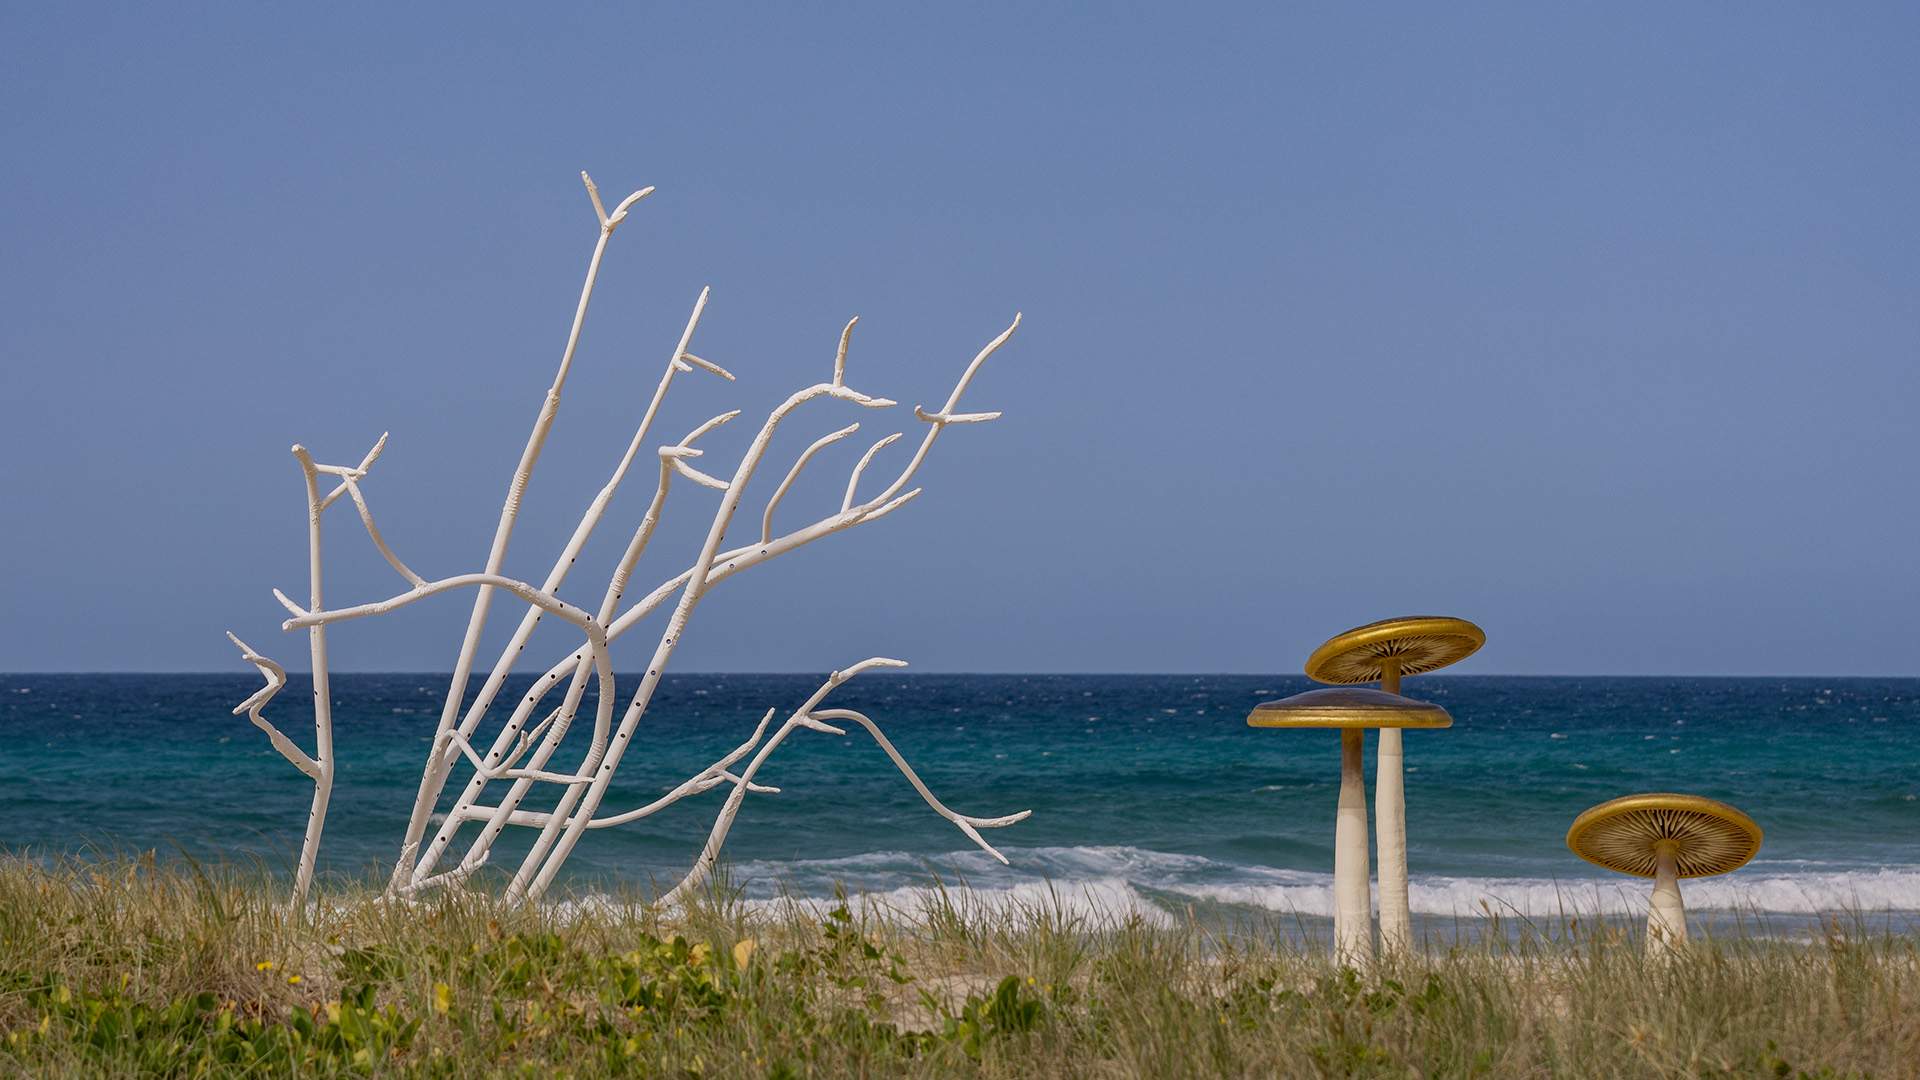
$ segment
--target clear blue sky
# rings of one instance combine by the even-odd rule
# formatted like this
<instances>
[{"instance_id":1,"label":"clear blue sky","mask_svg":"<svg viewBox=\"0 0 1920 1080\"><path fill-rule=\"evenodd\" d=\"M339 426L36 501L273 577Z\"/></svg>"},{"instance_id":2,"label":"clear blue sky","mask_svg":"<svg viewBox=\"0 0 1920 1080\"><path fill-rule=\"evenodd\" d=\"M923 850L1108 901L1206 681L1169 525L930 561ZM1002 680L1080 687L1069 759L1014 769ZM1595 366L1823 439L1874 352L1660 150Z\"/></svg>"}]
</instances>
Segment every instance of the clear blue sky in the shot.
<instances>
[{"instance_id":1,"label":"clear blue sky","mask_svg":"<svg viewBox=\"0 0 1920 1080\"><path fill-rule=\"evenodd\" d=\"M883 652L930 670L1293 671L1325 635L1390 613L1457 613L1490 632L1473 672L1920 674L1920 306L1920 20L1908 5L1226 6L1166 10L672 5L616 8L204 7L11 5L0 19L0 391L6 482L0 553L0 669L244 670L222 629L302 667L304 640L281 633L269 586L305 590L303 499L290 442L351 462L386 428L394 441L367 488L391 541L429 577L479 567L513 463L557 358L596 228L575 174L585 167L610 195L659 186L615 239L576 371L507 568L537 578L626 439L699 287L715 289L698 350L741 374L734 388L690 379L669 403L658 443L729 404L757 412L825 372L841 321L860 313L852 381L907 402L937 403L958 367L1018 309L1027 323L968 399L1007 418L946 435L909 510L727 583L700 611L680 669L817 670ZM340 669L447 669L467 610L464 596L334 635ZM345 511L331 518L332 598L368 600L397 586ZM626 491L569 595L591 598L652 486L645 474ZM647 581L685 565L712 499L683 485ZM836 499L851 445L785 503L792 517ZM825 406L792 426L786 453L851 418ZM707 460L732 461L746 433L727 432Z\"/></svg>"}]
</instances>

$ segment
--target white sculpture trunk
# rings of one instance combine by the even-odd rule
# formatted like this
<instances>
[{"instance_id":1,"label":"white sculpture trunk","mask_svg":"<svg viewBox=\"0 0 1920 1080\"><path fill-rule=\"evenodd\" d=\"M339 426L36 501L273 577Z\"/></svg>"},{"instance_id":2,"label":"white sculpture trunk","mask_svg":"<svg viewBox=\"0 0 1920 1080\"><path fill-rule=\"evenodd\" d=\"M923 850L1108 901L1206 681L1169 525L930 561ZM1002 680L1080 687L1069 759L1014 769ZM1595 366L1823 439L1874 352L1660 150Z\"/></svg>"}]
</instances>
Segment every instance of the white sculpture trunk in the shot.
<instances>
[{"instance_id":1,"label":"white sculpture trunk","mask_svg":"<svg viewBox=\"0 0 1920 1080\"><path fill-rule=\"evenodd\" d=\"M1397 728L1381 728L1378 733L1375 798L1375 827L1377 831L1381 950L1386 957L1401 957L1410 952L1412 940L1405 823L1403 732ZM1380 688L1387 693L1400 693L1400 673L1397 659L1383 661Z\"/></svg>"},{"instance_id":2,"label":"white sculpture trunk","mask_svg":"<svg viewBox=\"0 0 1920 1080\"><path fill-rule=\"evenodd\" d=\"M1364 733L1361 729L1341 730L1341 779L1337 804L1334 871L1334 933L1336 958L1345 965L1362 968L1372 962L1373 936L1367 832L1367 810L1362 757Z\"/></svg>"},{"instance_id":3,"label":"white sculpture trunk","mask_svg":"<svg viewBox=\"0 0 1920 1080\"><path fill-rule=\"evenodd\" d=\"M1684 907L1680 890L1675 853L1670 845L1662 844L1656 851L1656 868L1655 883L1651 898L1647 928L1647 951L1649 956L1662 957L1678 951L1688 941Z\"/></svg>"},{"instance_id":4,"label":"white sculpture trunk","mask_svg":"<svg viewBox=\"0 0 1920 1080\"><path fill-rule=\"evenodd\" d=\"M626 812L596 817L613 777L639 732L640 723L702 597L731 576L832 533L881 519L919 495L906 487L947 425L989 422L1000 413L959 413L958 402L981 367L1015 333L1019 317L975 355L939 411L913 410L927 428L915 454L891 482L870 499L857 498L862 476L879 452L902 436L895 432L871 446L852 469L839 510L785 535L773 535L773 513L801 470L818 452L857 431L854 423L817 439L797 458L762 511L758 541L726 549L726 534L779 426L806 404L825 398L881 410L896 402L856 391L844 383L853 319L841 333L830 379L795 392L765 419L729 480L693 468L696 439L739 415L737 410L709 419L676 443L658 448L657 488L592 612L556 595L640 452L674 377L698 368L732 381L732 373L688 351L710 296L703 290L624 454L538 587L500 573L527 486L554 424L602 261L615 229L651 188L635 192L608 214L593 183L582 173L600 228L559 365L513 474L483 570L427 580L403 563L383 539L359 486L386 445L384 434L357 467L316 465L301 446L293 448L307 481L311 588L304 608L276 590L275 597L292 615L282 628L307 630L313 667L316 754L310 757L263 717L262 710L286 681L282 667L232 638L268 683L239 706L279 752L316 783L313 804L296 875L294 901L302 904L311 888L334 772L325 628L335 622L381 615L446 592L472 587L476 595L388 889L396 895L458 885L487 862L495 840L510 826L539 829L539 835L506 889L510 901L536 899L552 882L585 831L633 822L716 786L733 785L707 843L682 883L665 898L677 902L705 881L746 794L778 792L753 780L773 750L797 727L844 735L826 719L852 720L867 729L931 807L1001 862L1007 861L977 831L1022 821L1028 812L989 818L957 814L934 797L872 721L850 710L815 710L829 693L861 670L903 662L876 658L836 673L763 744L773 709L746 742L651 803ZM325 510L343 494L350 495L373 544L410 588L386 599L328 610L321 586L321 523ZM722 493L697 560L621 610L633 572L649 545L675 475ZM535 626L551 614L579 629L585 643L545 671L514 708L483 757L472 743ZM616 727L612 642L678 595L636 690ZM494 593L505 592L528 606L471 704L461 709ZM589 679L598 683L591 738L575 766L556 770L548 766L569 734ZM448 779L463 758L474 770L429 845L421 845ZM458 865L437 875L434 870L465 824L483 823ZM552 812L526 812L520 804L538 783L561 788ZM563 680L567 688L559 706L529 725L541 703ZM486 806L479 798L497 780L509 786L499 803ZM321 475L339 477L339 486L323 498L317 486ZM731 767L751 753L752 763L738 775Z\"/></svg>"},{"instance_id":5,"label":"white sculpture trunk","mask_svg":"<svg viewBox=\"0 0 1920 1080\"><path fill-rule=\"evenodd\" d=\"M1395 728L1381 728L1378 733L1375 799L1375 824L1377 838L1381 953L1387 957L1405 956L1410 950L1412 940L1406 846L1402 730Z\"/></svg>"}]
</instances>

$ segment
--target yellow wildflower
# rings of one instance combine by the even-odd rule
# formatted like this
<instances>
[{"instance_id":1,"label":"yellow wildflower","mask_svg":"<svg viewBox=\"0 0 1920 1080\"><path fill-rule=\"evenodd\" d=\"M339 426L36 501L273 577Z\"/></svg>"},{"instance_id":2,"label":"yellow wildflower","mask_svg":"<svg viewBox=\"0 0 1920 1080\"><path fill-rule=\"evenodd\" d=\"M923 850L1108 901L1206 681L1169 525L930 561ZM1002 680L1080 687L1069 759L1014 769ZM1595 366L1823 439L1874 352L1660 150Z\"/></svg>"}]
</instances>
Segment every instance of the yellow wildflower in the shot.
<instances>
[{"instance_id":1,"label":"yellow wildflower","mask_svg":"<svg viewBox=\"0 0 1920 1080\"><path fill-rule=\"evenodd\" d=\"M255 965L256 971L265 972L274 970L276 965L270 960L264 960L259 962Z\"/></svg>"},{"instance_id":2,"label":"yellow wildflower","mask_svg":"<svg viewBox=\"0 0 1920 1080\"><path fill-rule=\"evenodd\" d=\"M446 983L435 983L433 989L433 1008L436 1013L445 1014L449 1011L451 999L451 989Z\"/></svg>"}]
</instances>

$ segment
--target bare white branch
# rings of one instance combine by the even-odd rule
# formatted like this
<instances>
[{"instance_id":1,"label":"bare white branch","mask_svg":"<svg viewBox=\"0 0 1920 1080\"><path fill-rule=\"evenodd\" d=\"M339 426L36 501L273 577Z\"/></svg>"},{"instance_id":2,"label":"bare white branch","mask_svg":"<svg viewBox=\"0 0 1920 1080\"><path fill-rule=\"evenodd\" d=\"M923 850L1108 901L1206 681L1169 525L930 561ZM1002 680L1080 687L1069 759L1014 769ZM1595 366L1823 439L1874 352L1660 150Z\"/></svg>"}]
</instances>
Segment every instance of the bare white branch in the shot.
<instances>
[{"instance_id":1,"label":"bare white branch","mask_svg":"<svg viewBox=\"0 0 1920 1080\"><path fill-rule=\"evenodd\" d=\"M761 544L771 543L771 525L775 509L811 458L824 448L854 434L860 428L857 422L816 440L801 453L768 502L763 513Z\"/></svg>"},{"instance_id":2,"label":"bare white branch","mask_svg":"<svg viewBox=\"0 0 1920 1080\"><path fill-rule=\"evenodd\" d=\"M690 353L682 353L679 358L683 365L682 370L690 370L686 365L702 368L729 381L735 381L735 377L731 372L717 364Z\"/></svg>"},{"instance_id":3,"label":"bare white branch","mask_svg":"<svg viewBox=\"0 0 1920 1080\"><path fill-rule=\"evenodd\" d=\"M852 509L860 478L867 467L876 455L887 446L901 438L903 433L893 433L875 442L862 456L850 475L841 506L841 510L844 514Z\"/></svg>"},{"instance_id":4,"label":"bare white branch","mask_svg":"<svg viewBox=\"0 0 1920 1080\"><path fill-rule=\"evenodd\" d=\"M846 360L852 331L859 321L858 315L852 317L844 327L838 343L833 369L832 386L839 387L844 385Z\"/></svg>"},{"instance_id":5,"label":"bare white branch","mask_svg":"<svg viewBox=\"0 0 1920 1080\"><path fill-rule=\"evenodd\" d=\"M859 712L842 709L819 710L818 705L836 688L866 670L884 667L906 667L905 661L874 657L832 674L756 753L739 778L713 825L706 845L685 878L659 901L661 907L673 907L705 882L710 875L726 837L758 770L792 731L802 728L843 736L845 731L825 722L833 719L853 721L865 727L930 807L942 817L954 823L970 840L1004 864L1007 858L980 836L978 829L1008 826L1030 817L1031 810L987 819L961 814L950 809L932 793L876 724Z\"/></svg>"},{"instance_id":6,"label":"bare white branch","mask_svg":"<svg viewBox=\"0 0 1920 1080\"><path fill-rule=\"evenodd\" d=\"M756 778L767 758L790 733L803 729L844 736L843 719L866 726L930 807L998 858L978 833L1026 817L981 818L955 813L935 798L871 721L852 711L817 708L832 690L862 671L901 663L876 657L834 674L770 735L771 709L746 741L650 803L621 813L600 814L601 803L699 603L710 589L733 575L824 537L886 516L921 494L907 484L946 425L985 422L999 413L957 411L958 401L983 362L1008 340L1019 320L974 356L940 410L914 409L928 429L913 457L883 491L857 502L864 473L897 433L871 446L853 468L840 509L780 537L772 533L775 510L814 455L858 430L855 423L816 440L798 456L765 506L757 541L725 549L728 529L782 422L805 403L826 397L866 408L890 408L896 401L846 386L846 361L856 317L845 324L836 348L831 380L797 390L769 413L729 477L695 468L698 438L740 415L736 410L711 418L677 443L659 448L656 490L592 613L560 598L559 591L639 453L675 376L698 368L732 382L733 373L689 350L711 293L703 288L624 452L539 585L509 577L501 570L531 476L553 428L610 236L651 187L635 191L609 211L590 175L581 177L600 227L562 354L511 478L483 569L428 581L397 556L376 523L363 483L388 442L384 433L356 466L317 464L302 446L292 448L306 479L311 587L303 604L274 589L274 597L290 614L283 627L307 631L313 667L316 750L309 756L262 714L287 679L281 666L232 638L267 683L237 706L316 787L294 891L302 906L311 885L334 772L326 633L333 623L384 614L446 592L472 587L475 596L390 885L393 895L412 896L427 888L460 886L488 862L494 840L510 825L540 830L506 890L509 903L541 896L584 833L644 819L694 794L729 788L705 849L669 900L683 896L708 873L746 795L779 791ZM410 588L385 599L330 609L322 600L321 522L325 509L349 496L375 548ZM631 577L659 522L675 475L721 491L697 559L634 603L625 598ZM534 682L483 753L476 735L538 622L551 614L577 628L586 641ZM619 721L609 644L671 600L671 613ZM524 601L526 609L476 694L468 695L478 647L496 591ZM577 761L554 763L584 702L588 682L598 682L591 736ZM473 771L430 843L422 843L451 772L463 759ZM441 873L434 869L464 822L485 823L457 865ZM563 788L550 812L525 811L520 804L536 782ZM530 724L547 695L564 682L567 687L560 705ZM490 784L509 783L506 796L491 806L479 800Z\"/></svg>"},{"instance_id":7,"label":"bare white branch","mask_svg":"<svg viewBox=\"0 0 1920 1080\"><path fill-rule=\"evenodd\" d=\"M929 413L917 405L914 410L916 418L923 421L941 425L950 424L965 424L986 422L1000 418L1003 414L997 411L959 414L940 412Z\"/></svg>"},{"instance_id":8,"label":"bare white branch","mask_svg":"<svg viewBox=\"0 0 1920 1080\"><path fill-rule=\"evenodd\" d=\"M357 476L364 476L383 452L387 442L389 433L383 432L374 445L364 457L359 466L354 470ZM346 485L343 483L338 485L320 501L320 509L324 511L346 491Z\"/></svg>"},{"instance_id":9,"label":"bare white branch","mask_svg":"<svg viewBox=\"0 0 1920 1080\"><path fill-rule=\"evenodd\" d=\"M704 422L686 435L675 447L682 449L690 448L693 442L712 430L736 418L741 414L741 410L736 409L715 416Z\"/></svg>"},{"instance_id":10,"label":"bare white branch","mask_svg":"<svg viewBox=\"0 0 1920 1080\"><path fill-rule=\"evenodd\" d=\"M671 455L667 457L675 471L703 486L723 491L729 490L729 484L686 464L684 455Z\"/></svg>"},{"instance_id":11,"label":"bare white branch","mask_svg":"<svg viewBox=\"0 0 1920 1080\"><path fill-rule=\"evenodd\" d=\"M286 675L282 666L257 652L229 631L226 635L241 652L244 660L256 667L267 680L266 685L232 710L234 715L245 713L254 725L267 735L272 746L305 775L318 781L321 774L320 764L302 750L261 714L262 710L286 683Z\"/></svg>"},{"instance_id":12,"label":"bare white branch","mask_svg":"<svg viewBox=\"0 0 1920 1080\"><path fill-rule=\"evenodd\" d=\"M612 214L608 214L604 207L596 184L586 172L582 171L581 176L595 211L603 232L610 233L624 220L630 207L656 190L650 186L630 194L618 205Z\"/></svg>"},{"instance_id":13,"label":"bare white branch","mask_svg":"<svg viewBox=\"0 0 1920 1080\"><path fill-rule=\"evenodd\" d=\"M834 719L858 723L864 727L932 809L942 817L954 823L981 848L1005 865L1007 858L980 837L976 829L1006 827L1032 816L1030 810L989 818L983 818L960 814L948 808L931 792L882 731L872 720L857 711L844 709L831 709L813 712L814 719L827 720Z\"/></svg>"},{"instance_id":14,"label":"bare white branch","mask_svg":"<svg viewBox=\"0 0 1920 1080\"><path fill-rule=\"evenodd\" d=\"M496 574L469 573L423 583L412 590L383 600L345 608L300 613L282 624L283 629L292 630L384 614L446 591L469 587L497 588L505 590L534 606L587 629L598 626L592 615L528 583ZM281 601L291 609L297 607L283 597Z\"/></svg>"},{"instance_id":15,"label":"bare white branch","mask_svg":"<svg viewBox=\"0 0 1920 1080\"><path fill-rule=\"evenodd\" d=\"M559 366L548 389L511 480L483 573L500 574L527 485L557 416L562 394L575 355L602 261L615 227L623 220L629 208L654 190L647 187L628 196L611 215L606 213L592 179L583 170L582 177L600 223L600 232L591 256ZM478 645L490 611L493 589L484 585L478 588L436 729L436 747L442 734L457 728L469 736L486 708L478 701L463 719L461 709ZM453 761L437 753L425 767L391 882L395 886L413 878L412 860ZM582 545L636 450L675 370L671 361L633 442L611 482L576 529L575 540ZM495 692L537 618L530 611L515 636L520 639L504 654L487 681ZM704 290L674 356L683 352L708 295ZM558 587L564 568L550 575L549 590ZM570 566L574 557L565 554L557 565Z\"/></svg>"},{"instance_id":16,"label":"bare white branch","mask_svg":"<svg viewBox=\"0 0 1920 1080\"><path fill-rule=\"evenodd\" d=\"M426 584L425 580L400 560L387 544L374 521L369 507L354 478L346 477L342 482L356 506L362 521L371 539L387 562L405 579L415 586L420 587Z\"/></svg>"}]
</instances>

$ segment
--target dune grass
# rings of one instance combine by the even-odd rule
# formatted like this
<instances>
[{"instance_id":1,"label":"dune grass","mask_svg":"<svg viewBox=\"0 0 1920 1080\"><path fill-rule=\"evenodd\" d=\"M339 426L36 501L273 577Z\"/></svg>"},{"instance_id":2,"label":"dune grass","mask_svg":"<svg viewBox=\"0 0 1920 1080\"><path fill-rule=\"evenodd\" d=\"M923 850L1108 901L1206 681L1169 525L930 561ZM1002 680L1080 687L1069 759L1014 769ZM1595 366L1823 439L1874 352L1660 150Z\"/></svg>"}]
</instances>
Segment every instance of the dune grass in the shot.
<instances>
[{"instance_id":1,"label":"dune grass","mask_svg":"<svg viewBox=\"0 0 1920 1080\"><path fill-rule=\"evenodd\" d=\"M1607 923L1522 928L1433 949L1418 963L1361 974L1341 969L1276 926L1221 931L1077 918L1057 909L969 911L957 893L912 919L870 917L856 904L755 915L723 898L669 921L617 902L509 912L484 897L442 896L410 907L380 902L374 889L331 886L310 922L285 912L283 885L248 872L125 860L57 865L0 858L0 1073L39 1076L225 1075L1060 1076L1920 1076L1920 939L1853 920L1801 941L1744 936L1697 944L1683 963L1643 963L1632 934Z\"/></svg>"}]
</instances>

